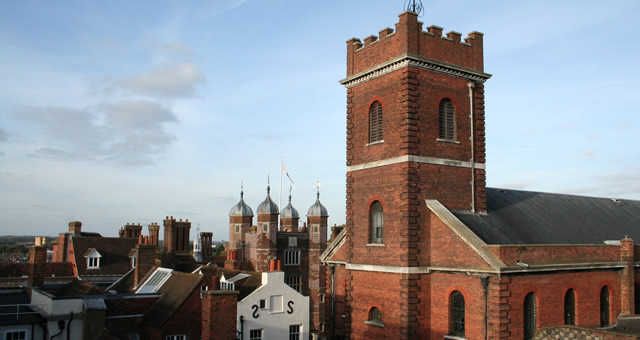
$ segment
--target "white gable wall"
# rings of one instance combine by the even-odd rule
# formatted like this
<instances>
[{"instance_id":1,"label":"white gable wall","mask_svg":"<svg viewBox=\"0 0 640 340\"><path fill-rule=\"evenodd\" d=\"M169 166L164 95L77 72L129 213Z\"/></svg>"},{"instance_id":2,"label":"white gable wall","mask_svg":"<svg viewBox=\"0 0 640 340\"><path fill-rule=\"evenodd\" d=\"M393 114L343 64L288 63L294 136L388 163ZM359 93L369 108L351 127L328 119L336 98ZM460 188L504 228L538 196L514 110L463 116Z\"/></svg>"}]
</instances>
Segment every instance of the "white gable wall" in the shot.
<instances>
[{"instance_id":1,"label":"white gable wall","mask_svg":"<svg viewBox=\"0 0 640 340\"><path fill-rule=\"evenodd\" d=\"M251 329L263 329L263 339L289 339L289 325L302 325L300 339L309 339L309 298L299 293L284 283L284 272L262 272L262 286L257 289L238 303L238 321L241 316L244 316L243 335L243 340L248 340ZM265 309L260 309L260 300L265 300ZM240 321L237 328L241 326Z\"/></svg>"}]
</instances>

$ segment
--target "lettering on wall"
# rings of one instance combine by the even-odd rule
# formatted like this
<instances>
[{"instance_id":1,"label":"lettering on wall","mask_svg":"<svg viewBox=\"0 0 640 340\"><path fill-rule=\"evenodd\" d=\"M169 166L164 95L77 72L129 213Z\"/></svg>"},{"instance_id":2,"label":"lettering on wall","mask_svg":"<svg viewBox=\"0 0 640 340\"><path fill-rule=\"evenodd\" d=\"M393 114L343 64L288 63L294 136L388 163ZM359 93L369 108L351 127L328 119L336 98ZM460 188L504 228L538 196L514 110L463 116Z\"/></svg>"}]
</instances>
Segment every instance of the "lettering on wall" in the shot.
<instances>
[{"instance_id":1,"label":"lettering on wall","mask_svg":"<svg viewBox=\"0 0 640 340\"><path fill-rule=\"evenodd\" d=\"M293 307L294 303L293 301L289 301L287 304L288 308L287 312L288 314L292 314L294 310Z\"/></svg>"}]
</instances>

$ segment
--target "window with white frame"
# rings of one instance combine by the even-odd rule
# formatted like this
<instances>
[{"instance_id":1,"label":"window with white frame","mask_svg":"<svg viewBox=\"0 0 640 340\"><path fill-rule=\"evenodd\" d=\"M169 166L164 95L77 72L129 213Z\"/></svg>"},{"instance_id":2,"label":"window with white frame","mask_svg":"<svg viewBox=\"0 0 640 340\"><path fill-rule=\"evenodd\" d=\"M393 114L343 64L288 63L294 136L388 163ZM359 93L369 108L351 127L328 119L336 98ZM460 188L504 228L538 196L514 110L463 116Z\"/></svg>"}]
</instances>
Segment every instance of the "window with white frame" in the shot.
<instances>
[{"instance_id":1,"label":"window with white frame","mask_svg":"<svg viewBox=\"0 0 640 340\"><path fill-rule=\"evenodd\" d=\"M87 269L98 269L100 268L101 258L102 257L100 253L95 249L94 248L90 248L85 253L85 257L87 260Z\"/></svg>"},{"instance_id":2,"label":"window with white frame","mask_svg":"<svg viewBox=\"0 0 640 340\"><path fill-rule=\"evenodd\" d=\"M26 330L10 330L5 332L4 340L26 340Z\"/></svg>"},{"instance_id":3,"label":"window with white frame","mask_svg":"<svg viewBox=\"0 0 640 340\"><path fill-rule=\"evenodd\" d=\"M301 336L301 325L290 325L289 328L289 340L299 340L301 339L300 334Z\"/></svg>"},{"instance_id":4,"label":"window with white frame","mask_svg":"<svg viewBox=\"0 0 640 340\"><path fill-rule=\"evenodd\" d=\"M269 305L270 313L281 313L283 312L284 302L283 295L271 295L269 301Z\"/></svg>"},{"instance_id":5,"label":"window with white frame","mask_svg":"<svg viewBox=\"0 0 640 340\"><path fill-rule=\"evenodd\" d=\"M269 224L265 223L263 225L263 232L265 233L269 231Z\"/></svg>"},{"instance_id":6,"label":"window with white frame","mask_svg":"<svg viewBox=\"0 0 640 340\"><path fill-rule=\"evenodd\" d=\"M136 256L135 254L131 256L131 267L134 268L135 268L136 260Z\"/></svg>"},{"instance_id":7,"label":"window with white frame","mask_svg":"<svg viewBox=\"0 0 640 340\"><path fill-rule=\"evenodd\" d=\"M236 234L240 233L240 226L241 225L237 224L235 226L235 232Z\"/></svg>"},{"instance_id":8,"label":"window with white frame","mask_svg":"<svg viewBox=\"0 0 640 340\"><path fill-rule=\"evenodd\" d=\"M220 281L220 290L235 290L235 283L232 283Z\"/></svg>"},{"instance_id":9,"label":"window with white frame","mask_svg":"<svg viewBox=\"0 0 640 340\"><path fill-rule=\"evenodd\" d=\"M300 250L290 249L286 249L285 251L284 258L285 256L284 263L286 265L299 265L300 263Z\"/></svg>"},{"instance_id":10,"label":"window with white frame","mask_svg":"<svg viewBox=\"0 0 640 340\"><path fill-rule=\"evenodd\" d=\"M250 329L249 338L251 340L261 340L263 339L262 335L263 331L262 329L252 329L251 331Z\"/></svg>"},{"instance_id":11,"label":"window with white frame","mask_svg":"<svg viewBox=\"0 0 640 340\"><path fill-rule=\"evenodd\" d=\"M168 335L167 337L166 335L166 340L186 340L186 335Z\"/></svg>"},{"instance_id":12,"label":"window with white frame","mask_svg":"<svg viewBox=\"0 0 640 340\"><path fill-rule=\"evenodd\" d=\"M200 296L201 301L203 297L205 292L208 291L208 286L202 286L201 285Z\"/></svg>"},{"instance_id":13,"label":"window with white frame","mask_svg":"<svg viewBox=\"0 0 640 340\"><path fill-rule=\"evenodd\" d=\"M318 234L319 232L319 225L313 225L312 228L314 234Z\"/></svg>"},{"instance_id":14,"label":"window with white frame","mask_svg":"<svg viewBox=\"0 0 640 340\"><path fill-rule=\"evenodd\" d=\"M299 276L286 276L285 279L285 283L291 287L292 288L299 292L301 291L301 277Z\"/></svg>"}]
</instances>

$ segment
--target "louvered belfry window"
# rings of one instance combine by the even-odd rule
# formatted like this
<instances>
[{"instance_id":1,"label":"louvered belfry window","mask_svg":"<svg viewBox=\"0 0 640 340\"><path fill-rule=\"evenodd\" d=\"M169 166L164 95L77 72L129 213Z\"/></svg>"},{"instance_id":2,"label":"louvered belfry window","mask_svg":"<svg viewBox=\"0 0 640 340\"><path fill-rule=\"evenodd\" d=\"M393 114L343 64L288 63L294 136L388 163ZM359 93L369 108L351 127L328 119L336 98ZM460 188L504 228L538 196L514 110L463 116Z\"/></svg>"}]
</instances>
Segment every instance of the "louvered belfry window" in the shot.
<instances>
[{"instance_id":1,"label":"louvered belfry window","mask_svg":"<svg viewBox=\"0 0 640 340\"><path fill-rule=\"evenodd\" d=\"M439 138L446 140L455 140L455 116L454 107L450 99L445 98L440 102L439 109Z\"/></svg>"},{"instance_id":2,"label":"louvered belfry window","mask_svg":"<svg viewBox=\"0 0 640 340\"><path fill-rule=\"evenodd\" d=\"M370 107L369 116L369 143L375 142L383 140L383 113L382 106L379 101L375 101Z\"/></svg>"}]
</instances>

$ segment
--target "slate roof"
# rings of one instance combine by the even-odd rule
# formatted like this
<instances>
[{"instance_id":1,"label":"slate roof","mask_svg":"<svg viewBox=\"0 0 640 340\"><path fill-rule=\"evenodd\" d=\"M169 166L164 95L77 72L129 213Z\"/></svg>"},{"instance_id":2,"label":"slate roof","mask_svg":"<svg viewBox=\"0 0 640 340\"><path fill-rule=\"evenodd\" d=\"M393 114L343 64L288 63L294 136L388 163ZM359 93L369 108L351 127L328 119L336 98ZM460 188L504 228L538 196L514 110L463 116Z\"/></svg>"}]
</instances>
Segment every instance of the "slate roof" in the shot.
<instances>
[{"instance_id":1,"label":"slate roof","mask_svg":"<svg viewBox=\"0 0 640 340\"><path fill-rule=\"evenodd\" d=\"M199 285L204 276L197 274L183 273L174 271L171 276L162 286L158 291L162 295L145 315L142 322L156 328L162 327L177 310L178 310L191 294Z\"/></svg>"},{"instance_id":2,"label":"slate roof","mask_svg":"<svg viewBox=\"0 0 640 340\"><path fill-rule=\"evenodd\" d=\"M454 215L484 241L488 244L602 244L606 240L619 240L627 236L640 243L640 201L537 192L507 189L487 188L487 214L453 211Z\"/></svg>"},{"instance_id":3,"label":"slate roof","mask_svg":"<svg viewBox=\"0 0 640 340\"><path fill-rule=\"evenodd\" d=\"M103 275L122 275L128 272L131 268L131 261L128 255L130 250L135 247L138 239L128 238L96 237L73 237L72 240L76 267L80 276ZM95 248L102 256L99 269L86 269L87 261L84 255L89 248Z\"/></svg>"}]
</instances>

